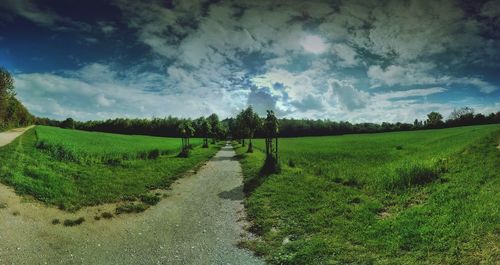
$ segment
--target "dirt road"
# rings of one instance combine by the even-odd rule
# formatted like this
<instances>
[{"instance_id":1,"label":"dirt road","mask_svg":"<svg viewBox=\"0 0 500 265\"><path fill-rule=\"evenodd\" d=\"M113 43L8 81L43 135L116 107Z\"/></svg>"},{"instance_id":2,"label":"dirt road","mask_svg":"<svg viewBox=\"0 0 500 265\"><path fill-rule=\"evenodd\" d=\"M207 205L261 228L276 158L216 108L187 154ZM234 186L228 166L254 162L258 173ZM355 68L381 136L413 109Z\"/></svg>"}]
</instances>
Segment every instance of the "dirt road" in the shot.
<instances>
[{"instance_id":1,"label":"dirt road","mask_svg":"<svg viewBox=\"0 0 500 265\"><path fill-rule=\"evenodd\" d=\"M97 207L88 207L76 213L69 213L34 202L24 202L8 187L0 184L0 204L4 203L6 207L0 206L0 264L239 264L264 264L261 260L255 257L248 251L235 247L243 232L242 223L237 222L243 217L242 173L239 163L233 159L235 154L230 146L226 146L212 159L196 173L178 180L172 187L168 197L164 199L157 205L140 214L128 214L116 216L110 220L94 220L93 216L114 209L114 205L104 205ZM65 219L69 218L74 219L81 216L87 220L80 226L70 227L50 224L53 218Z\"/></svg>"},{"instance_id":2,"label":"dirt road","mask_svg":"<svg viewBox=\"0 0 500 265\"><path fill-rule=\"evenodd\" d=\"M14 140L16 138L22 134L29 129L30 129L35 126L28 126L30 127L14 129L6 132L0 133L0 147L4 146L8 144Z\"/></svg>"}]
</instances>

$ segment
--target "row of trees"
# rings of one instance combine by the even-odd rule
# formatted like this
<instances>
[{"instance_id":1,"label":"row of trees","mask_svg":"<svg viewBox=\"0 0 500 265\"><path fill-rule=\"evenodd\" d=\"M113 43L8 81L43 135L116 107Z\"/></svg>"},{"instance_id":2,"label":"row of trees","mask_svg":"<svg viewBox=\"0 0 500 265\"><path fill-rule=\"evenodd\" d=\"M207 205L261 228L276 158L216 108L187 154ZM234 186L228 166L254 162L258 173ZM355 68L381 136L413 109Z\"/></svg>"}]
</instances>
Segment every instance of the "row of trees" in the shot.
<instances>
[{"instance_id":1,"label":"row of trees","mask_svg":"<svg viewBox=\"0 0 500 265\"><path fill-rule=\"evenodd\" d=\"M182 145L181 152L178 156L185 157L189 156L189 152L192 148L192 147L189 141L190 138L196 135L196 131L198 136L203 137L203 148L209 148L208 139L211 138L212 144L216 144L217 139L221 139L226 137L227 131L220 121L216 114L213 114L206 118L204 116L194 120L194 122L188 119L183 121L179 123L178 127L178 131L182 139Z\"/></svg>"},{"instance_id":2,"label":"row of trees","mask_svg":"<svg viewBox=\"0 0 500 265\"><path fill-rule=\"evenodd\" d=\"M0 67L0 131L10 128L15 127L21 127L26 126L34 122L34 118L29 112L16 98L16 94L14 88L14 81L12 77L8 71Z\"/></svg>"},{"instance_id":3,"label":"row of trees","mask_svg":"<svg viewBox=\"0 0 500 265\"><path fill-rule=\"evenodd\" d=\"M137 135L146 135L168 137L182 137L179 129L179 125L189 121L192 125L194 129L194 137L207 138L211 138L213 143L217 139L221 139L226 137L227 131L216 114L213 114L206 118L202 117L192 120L173 117L146 119L132 119L124 118L110 119L103 121L89 121L83 122L75 121L71 118L61 121L54 120L46 118L37 118L36 123L40 125L45 125L71 129L76 129L90 131L95 131L113 133Z\"/></svg>"},{"instance_id":4,"label":"row of trees","mask_svg":"<svg viewBox=\"0 0 500 265\"><path fill-rule=\"evenodd\" d=\"M190 121L195 130L193 136L206 139L204 145L208 146L208 139L222 139L229 135L235 139L241 140L242 144L246 146L245 139L262 138L266 137L266 130L259 123L259 117L250 106L241 112L234 118L230 118L220 121L217 115L213 114L206 118L202 117L192 120L172 117L148 119L115 119L103 121L76 122L71 119L63 121L57 121L38 117L35 122L38 124L93 131L127 134L134 134L173 137L180 137L179 126L182 122ZM371 133L397 131L403 131L452 127L474 125L500 123L500 111L486 115L475 113L472 108L466 107L454 110L448 119L444 120L443 115L437 112L428 113L426 120L416 120L412 123L403 123L399 122L393 123L384 122L380 124L374 123L362 123L354 124L342 121L295 119L279 119L279 132L280 137L316 136L362 133ZM248 148L251 153L253 145L250 140Z\"/></svg>"}]
</instances>

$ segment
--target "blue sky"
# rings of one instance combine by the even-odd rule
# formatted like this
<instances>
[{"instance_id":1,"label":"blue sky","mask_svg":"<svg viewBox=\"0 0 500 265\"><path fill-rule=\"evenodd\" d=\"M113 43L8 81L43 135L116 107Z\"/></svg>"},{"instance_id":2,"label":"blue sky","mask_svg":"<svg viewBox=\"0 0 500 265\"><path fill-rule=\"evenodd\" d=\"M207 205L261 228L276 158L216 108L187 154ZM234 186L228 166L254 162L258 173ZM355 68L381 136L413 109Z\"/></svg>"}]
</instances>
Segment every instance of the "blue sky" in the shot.
<instances>
[{"instance_id":1,"label":"blue sky","mask_svg":"<svg viewBox=\"0 0 500 265\"><path fill-rule=\"evenodd\" d=\"M81 120L102 119L121 117L161 117L165 116L196 117L216 112L223 117L231 116L251 104L261 113L273 108L280 117L343 120L354 122L412 121L416 118L423 119L429 111L440 111L446 118L454 108L469 106L480 112L486 113L500 111L500 0L480 1L400 1L352 1L149 1L119 0L111 1L1 0L0 5L0 64L14 74L18 98L36 115L60 119L71 117Z\"/></svg>"}]
</instances>

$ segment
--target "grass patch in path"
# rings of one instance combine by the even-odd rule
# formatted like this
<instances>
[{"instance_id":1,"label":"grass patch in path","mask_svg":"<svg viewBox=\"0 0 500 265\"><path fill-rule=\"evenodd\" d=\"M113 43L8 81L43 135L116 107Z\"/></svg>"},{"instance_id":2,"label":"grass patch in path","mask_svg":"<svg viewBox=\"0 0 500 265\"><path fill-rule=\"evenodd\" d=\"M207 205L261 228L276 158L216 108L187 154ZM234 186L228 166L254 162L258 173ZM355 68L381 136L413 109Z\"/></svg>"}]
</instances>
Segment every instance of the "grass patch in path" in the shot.
<instances>
[{"instance_id":1,"label":"grass patch in path","mask_svg":"<svg viewBox=\"0 0 500 265\"><path fill-rule=\"evenodd\" d=\"M149 190L160 188L166 188L186 171L193 168L212 157L218 150L219 146L212 146L208 148L195 147L189 158L177 158L175 154L179 151L180 139L143 136L134 136L84 132L47 127L37 127L28 131L10 144L0 148L0 181L15 188L17 193L31 195L41 201L58 206L62 209L73 211L83 206L90 206L105 203L116 202L130 198L141 198L141 194L148 203L154 203L155 199L148 197ZM40 142L40 137L51 145L62 145L62 152L80 155L85 159L67 159L37 146ZM154 159L145 159L134 155L138 153L152 151L160 148L164 154L160 155ZM109 164L107 159L116 155L122 157L128 153L134 154L119 161L119 163Z\"/></svg>"},{"instance_id":2,"label":"grass patch in path","mask_svg":"<svg viewBox=\"0 0 500 265\"><path fill-rule=\"evenodd\" d=\"M264 162L264 140L254 140L255 153L246 155L245 148L238 147L236 151L240 156L246 184L259 179L260 185L251 187L245 202L248 216L253 225L251 229L261 236L260 240L244 242L246 246L264 256L269 264L493 264L498 260L500 240L498 221L500 217L500 153L496 147L499 141L500 125L487 125L438 130L324 137L311 137L280 139L281 173L261 176L259 171Z\"/></svg>"}]
</instances>

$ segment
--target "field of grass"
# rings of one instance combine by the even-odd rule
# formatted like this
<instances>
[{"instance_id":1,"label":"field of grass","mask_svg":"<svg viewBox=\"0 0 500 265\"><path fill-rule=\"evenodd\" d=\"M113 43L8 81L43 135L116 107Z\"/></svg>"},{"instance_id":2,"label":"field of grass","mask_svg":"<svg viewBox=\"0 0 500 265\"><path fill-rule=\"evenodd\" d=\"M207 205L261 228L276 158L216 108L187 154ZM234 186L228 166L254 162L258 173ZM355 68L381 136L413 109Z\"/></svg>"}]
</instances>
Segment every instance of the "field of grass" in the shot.
<instances>
[{"instance_id":1,"label":"field of grass","mask_svg":"<svg viewBox=\"0 0 500 265\"><path fill-rule=\"evenodd\" d=\"M265 158L263 152L264 140L255 140L256 152L246 155L246 149L238 146L237 151L241 160L245 177L246 203L247 213L252 223L252 230L262 236L262 240L245 242L245 245L263 256L272 264L480 264L495 264L500 258L500 152L497 148L500 138L500 125L486 125L437 130L323 137L311 137L280 139L281 173L266 176L259 173Z\"/></svg>"},{"instance_id":2,"label":"field of grass","mask_svg":"<svg viewBox=\"0 0 500 265\"><path fill-rule=\"evenodd\" d=\"M84 163L92 163L96 162L115 163L122 160L155 158L160 155L166 155L175 154L179 151L180 145L178 138L170 138L146 136L134 136L114 134L95 132L89 132L74 130L69 130L52 127L42 126L38 126L36 132L38 140L37 145L38 149L43 149L62 160L67 160ZM191 140L191 144L195 147L202 144L202 139L196 138Z\"/></svg>"},{"instance_id":3,"label":"field of grass","mask_svg":"<svg viewBox=\"0 0 500 265\"><path fill-rule=\"evenodd\" d=\"M40 200L49 204L58 205L61 209L74 210L84 206L92 205L123 200L131 200L144 197L150 189L167 187L184 172L194 167L214 155L218 149L217 145L207 149L200 148L202 139L191 139L194 147L189 158L181 158L175 157L180 149L180 139L143 136L131 136L61 129L52 127L37 126L18 138L14 142L0 149L0 182L13 186L18 193L31 195Z\"/></svg>"}]
</instances>

